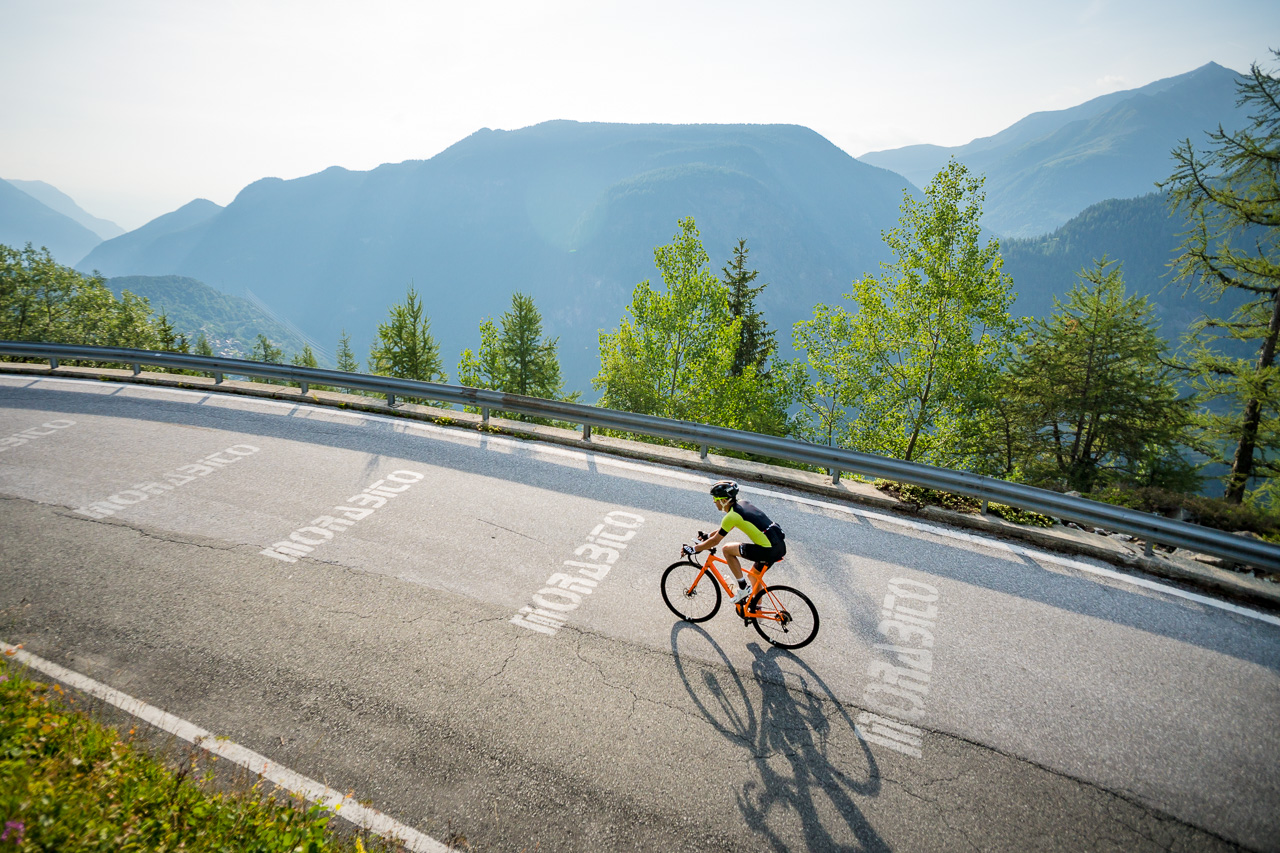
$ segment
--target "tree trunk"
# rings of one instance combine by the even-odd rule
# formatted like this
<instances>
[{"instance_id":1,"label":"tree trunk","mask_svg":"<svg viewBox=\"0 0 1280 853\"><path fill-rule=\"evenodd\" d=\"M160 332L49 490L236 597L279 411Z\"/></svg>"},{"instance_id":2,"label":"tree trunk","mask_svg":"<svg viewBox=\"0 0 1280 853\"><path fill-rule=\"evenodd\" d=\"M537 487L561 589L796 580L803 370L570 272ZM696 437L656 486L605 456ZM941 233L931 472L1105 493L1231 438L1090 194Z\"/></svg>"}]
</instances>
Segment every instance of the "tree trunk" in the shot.
<instances>
[{"instance_id":1,"label":"tree trunk","mask_svg":"<svg viewBox=\"0 0 1280 853\"><path fill-rule=\"evenodd\" d=\"M1257 438L1261 417L1261 402L1255 397L1246 403L1241 439L1234 458L1231 471L1224 494L1224 498L1228 503L1241 504L1252 471ZM1277 339L1280 334L1280 289L1272 294L1273 310L1266 337L1261 346L1257 370L1261 371L1271 366L1274 361Z\"/></svg>"}]
</instances>

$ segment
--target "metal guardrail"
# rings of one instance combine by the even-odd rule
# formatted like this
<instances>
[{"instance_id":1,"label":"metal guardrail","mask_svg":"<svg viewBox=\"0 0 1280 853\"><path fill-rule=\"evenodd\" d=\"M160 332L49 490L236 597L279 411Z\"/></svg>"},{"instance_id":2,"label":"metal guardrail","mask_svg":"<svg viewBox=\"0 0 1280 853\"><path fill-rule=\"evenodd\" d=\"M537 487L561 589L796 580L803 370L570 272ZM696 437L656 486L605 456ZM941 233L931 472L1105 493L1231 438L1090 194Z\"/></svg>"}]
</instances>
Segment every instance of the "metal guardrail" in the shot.
<instances>
[{"instance_id":1,"label":"metal guardrail","mask_svg":"<svg viewBox=\"0 0 1280 853\"><path fill-rule=\"evenodd\" d=\"M1150 554L1151 543L1170 545L1265 569L1280 570L1280 546L1147 513L984 476L791 439L671 419L460 386L237 359L131 349L28 342L0 341L0 355L47 359L55 369L61 360L72 360L131 364L135 375L146 365L211 373L218 384L229 374L299 383L304 394L311 385L331 386L385 395L391 407L398 397L438 401L477 408L486 422L490 411L512 412L581 425L584 440L590 440L592 429L604 428L695 444L705 459L709 448L718 448L811 465L829 470L837 482L841 471L878 477L1004 504L1087 525L1095 525L1143 539Z\"/></svg>"}]
</instances>

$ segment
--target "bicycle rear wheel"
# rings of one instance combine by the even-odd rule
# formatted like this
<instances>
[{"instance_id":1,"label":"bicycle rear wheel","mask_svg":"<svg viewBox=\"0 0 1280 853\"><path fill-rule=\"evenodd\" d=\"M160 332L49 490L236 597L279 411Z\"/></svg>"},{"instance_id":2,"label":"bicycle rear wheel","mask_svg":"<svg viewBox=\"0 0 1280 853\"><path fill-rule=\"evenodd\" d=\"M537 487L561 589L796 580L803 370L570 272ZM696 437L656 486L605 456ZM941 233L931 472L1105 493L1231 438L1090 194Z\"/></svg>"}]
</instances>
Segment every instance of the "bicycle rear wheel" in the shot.
<instances>
[{"instance_id":1,"label":"bicycle rear wheel","mask_svg":"<svg viewBox=\"0 0 1280 853\"><path fill-rule=\"evenodd\" d=\"M786 586L773 586L758 593L751 599L749 610L760 611L761 615L753 618L754 627L761 637L774 646L787 649L798 649L810 643L816 636L819 626L819 616L811 601L802 592Z\"/></svg>"},{"instance_id":2,"label":"bicycle rear wheel","mask_svg":"<svg viewBox=\"0 0 1280 853\"><path fill-rule=\"evenodd\" d=\"M710 572L702 573L702 566L692 560L684 560L671 565L664 573L661 580L661 588L664 601L671 611L685 621L696 623L708 620L717 612L721 602L721 590L715 578Z\"/></svg>"}]
</instances>

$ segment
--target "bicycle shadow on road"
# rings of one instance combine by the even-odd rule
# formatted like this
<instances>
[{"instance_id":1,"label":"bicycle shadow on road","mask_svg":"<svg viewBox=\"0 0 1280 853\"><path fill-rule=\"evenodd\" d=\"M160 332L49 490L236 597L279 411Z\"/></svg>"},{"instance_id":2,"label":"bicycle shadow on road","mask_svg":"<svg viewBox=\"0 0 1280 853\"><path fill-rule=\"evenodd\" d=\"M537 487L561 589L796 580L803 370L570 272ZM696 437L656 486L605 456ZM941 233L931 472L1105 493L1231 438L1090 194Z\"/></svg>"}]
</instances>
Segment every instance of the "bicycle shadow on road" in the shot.
<instances>
[{"instance_id":1,"label":"bicycle shadow on road","mask_svg":"<svg viewBox=\"0 0 1280 853\"><path fill-rule=\"evenodd\" d=\"M750 777L731 781L736 790L736 802L744 823L774 850L815 849L889 850L888 844L874 831L859 805L860 799L877 796L881 788L878 764L867 745L855 732L855 721L822 678L800 658L788 651L751 642L747 646L754 656L751 681L744 681L718 643L701 626L681 621L672 626L670 642L678 674L696 707L729 742L750 752Z\"/></svg>"}]
</instances>

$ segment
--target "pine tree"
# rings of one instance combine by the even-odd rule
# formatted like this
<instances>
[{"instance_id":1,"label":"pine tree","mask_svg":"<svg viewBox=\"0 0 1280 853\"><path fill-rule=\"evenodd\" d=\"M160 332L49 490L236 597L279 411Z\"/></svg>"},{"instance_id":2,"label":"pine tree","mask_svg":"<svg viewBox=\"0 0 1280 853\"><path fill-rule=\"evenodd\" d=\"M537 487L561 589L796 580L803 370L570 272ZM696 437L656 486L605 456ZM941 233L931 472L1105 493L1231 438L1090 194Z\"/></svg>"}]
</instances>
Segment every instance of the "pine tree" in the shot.
<instances>
[{"instance_id":1,"label":"pine tree","mask_svg":"<svg viewBox=\"0 0 1280 853\"><path fill-rule=\"evenodd\" d=\"M1022 478L1031 482L1089 492L1111 482L1194 491L1198 484L1192 467L1178 451L1191 445L1191 400L1180 398L1171 367L1164 363L1166 345L1157 332L1153 308L1145 297L1127 297L1120 268L1104 258L1084 270L1064 301L1056 300L1053 315L1034 321L1027 344L1012 365L1001 395L1012 403L1025 430Z\"/></svg>"},{"instance_id":2,"label":"pine tree","mask_svg":"<svg viewBox=\"0 0 1280 853\"><path fill-rule=\"evenodd\" d=\"M377 338L371 348L369 361L371 374L381 375L427 382L447 382L447 374L443 371L438 344L430 332L430 320L414 288L409 286L405 303L393 305L390 309L388 322L379 324ZM431 403L435 405L448 406L441 403ZM426 402L418 398L406 398Z\"/></svg>"},{"instance_id":3,"label":"pine tree","mask_svg":"<svg viewBox=\"0 0 1280 853\"><path fill-rule=\"evenodd\" d=\"M768 284L762 284L752 288L751 283L759 276L758 270L746 270L747 256L750 250L745 246L745 239L740 238L734 250L734 257L722 270L724 283L729 287L729 315L741 319L740 335L731 370L734 376L740 376L748 365L755 365L759 375L767 373L766 364L776 350L774 331L769 330L763 314L755 308L755 298Z\"/></svg>"},{"instance_id":4,"label":"pine tree","mask_svg":"<svg viewBox=\"0 0 1280 853\"><path fill-rule=\"evenodd\" d=\"M544 339L542 333L542 319L531 297L516 292L512 298L512 308L500 318L501 330L488 318L480 325L481 343L477 354L466 348L461 355L458 369L459 381L463 385L552 400L576 400L579 394L564 395L557 352L559 339ZM529 419L514 413L494 413L498 416L516 419Z\"/></svg>"},{"instance_id":5,"label":"pine tree","mask_svg":"<svg viewBox=\"0 0 1280 853\"><path fill-rule=\"evenodd\" d=\"M340 338L337 350L337 369L348 372L359 372L359 362L355 357L351 346L349 336L343 328Z\"/></svg>"},{"instance_id":6,"label":"pine tree","mask_svg":"<svg viewBox=\"0 0 1280 853\"><path fill-rule=\"evenodd\" d=\"M447 382L447 375L443 372L439 352L439 346L430 332L430 321L415 289L409 286L405 303L393 305L390 309L388 322L379 324L377 338L371 348L370 357L371 373L421 381Z\"/></svg>"},{"instance_id":7,"label":"pine tree","mask_svg":"<svg viewBox=\"0 0 1280 853\"><path fill-rule=\"evenodd\" d=\"M282 363L284 355L283 349L274 345L272 341L263 334L259 334L256 338L250 358L255 361L277 364Z\"/></svg>"},{"instance_id":8,"label":"pine tree","mask_svg":"<svg viewBox=\"0 0 1280 853\"><path fill-rule=\"evenodd\" d=\"M157 342L158 348L164 351L177 351L178 337L172 325L168 320L167 313L162 313L155 322L156 326Z\"/></svg>"},{"instance_id":9,"label":"pine tree","mask_svg":"<svg viewBox=\"0 0 1280 853\"><path fill-rule=\"evenodd\" d=\"M203 330L197 337L195 344L195 354L211 358L214 354L213 348Z\"/></svg>"},{"instance_id":10,"label":"pine tree","mask_svg":"<svg viewBox=\"0 0 1280 853\"><path fill-rule=\"evenodd\" d=\"M1202 294L1215 301L1231 290L1246 293L1249 300L1226 321L1205 319L1191 329L1189 369L1203 402L1227 402L1229 412L1205 411L1202 423L1216 457L1232 466L1223 491L1226 502L1241 504L1252 479L1262 479L1259 496L1266 499L1280 471L1280 366L1276 362L1280 328L1280 80L1252 64L1250 75L1240 85L1239 105L1253 109L1248 127L1230 134L1220 127L1209 134L1209 150L1198 154L1188 138L1174 152L1176 172L1161 186L1170 190L1172 205L1188 214L1192 223L1175 264L1179 280L1198 287ZM1222 340L1246 341L1258 346L1254 360L1226 357L1215 345Z\"/></svg>"},{"instance_id":11,"label":"pine tree","mask_svg":"<svg viewBox=\"0 0 1280 853\"><path fill-rule=\"evenodd\" d=\"M512 308L502 316L501 349L506 367L505 392L551 399L559 399L563 392L557 353L558 339L545 340L542 335L542 319L531 297L516 292L512 298Z\"/></svg>"}]
</instances>

